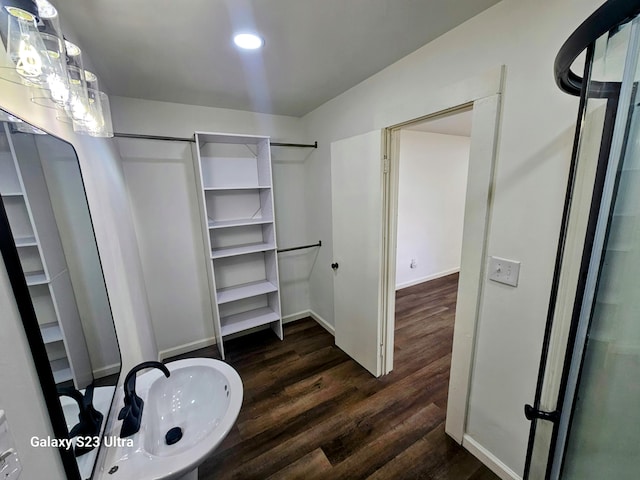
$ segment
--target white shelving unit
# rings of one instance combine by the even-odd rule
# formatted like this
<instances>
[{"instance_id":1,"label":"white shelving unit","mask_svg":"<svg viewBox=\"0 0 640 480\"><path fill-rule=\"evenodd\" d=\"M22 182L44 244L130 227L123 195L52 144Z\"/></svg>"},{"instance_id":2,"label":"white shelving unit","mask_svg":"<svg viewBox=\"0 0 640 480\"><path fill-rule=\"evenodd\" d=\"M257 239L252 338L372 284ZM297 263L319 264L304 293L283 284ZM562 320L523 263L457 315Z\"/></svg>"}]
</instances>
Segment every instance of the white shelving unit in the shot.
<instances>
[{"instance_id":1,"label":"white shelving unit","mask_svg":"<svg viewBox=\"0 0 640 480\"><path fill-rule=\"evenodd\" d=\"M92 380L91 364L85 342L74 341L79 336L83 336L80 318L65 258L36 144L32 135L13 134L6 123L0 130L0 191L31 297L56 383L61 383L73 380L76 386L85 385Z\"/></svg>"},{"instance_id":2,"label":"white shelving unit","mask_svg":"<svg viewBox=\"0 0 640 480\"><path fill-rule=\"evenodd\" d=\"M270 147L268 137L196 132L194 154L196 176L199 192L202 231L208 266L207 268L217 345L224 360L224 337L262 326L269 325L279 338L283 339L274 217Z\"/></svg>"}]
</instances>

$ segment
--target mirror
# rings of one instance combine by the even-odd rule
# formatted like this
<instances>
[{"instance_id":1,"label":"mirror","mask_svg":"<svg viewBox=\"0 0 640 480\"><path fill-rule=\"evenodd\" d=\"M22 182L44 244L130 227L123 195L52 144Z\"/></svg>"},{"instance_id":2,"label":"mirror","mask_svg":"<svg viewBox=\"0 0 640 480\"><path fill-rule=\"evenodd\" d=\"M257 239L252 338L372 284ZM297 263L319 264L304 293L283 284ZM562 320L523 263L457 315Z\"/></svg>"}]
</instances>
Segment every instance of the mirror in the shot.
<instances>
[{"instance_id":1,"label":"mirror","mask_svg":"<svg viewBox=\"0 0 640 480\"><path fill-rule=\"evenodd\" d=\"M97 454L97 448L81 448L80 437L102 435L120 372L121 359L78 159L71 145L36 128L5 112L0 111L0 237L2 253L25 328L54 428L55 437L74 438L74 449L61 451L68 478L90 479Z\"/></svg>"}]
</instances>

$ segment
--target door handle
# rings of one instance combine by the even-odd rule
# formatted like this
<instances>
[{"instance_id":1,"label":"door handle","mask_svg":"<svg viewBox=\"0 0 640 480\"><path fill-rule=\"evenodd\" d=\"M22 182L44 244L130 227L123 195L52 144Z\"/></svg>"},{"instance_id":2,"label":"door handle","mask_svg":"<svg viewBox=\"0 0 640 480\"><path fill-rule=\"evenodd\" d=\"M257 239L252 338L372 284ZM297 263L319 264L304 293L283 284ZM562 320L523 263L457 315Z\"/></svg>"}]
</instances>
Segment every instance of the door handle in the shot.
<instances>
[{"instance_id":1,"label":"door handle","mask_svg":"<svg viewBox=\"0 0 640 480\"><path fill-rule=\"evenodd\" d=\"M545 420L554 423L558 423L560 419L560 412L557 410L552 412L548 412L536 409L532 406L527 403L524 407L525 418L530 421L537 419Z\"/></svg>"},{"instance_id":2,"label":"door handle","mask_svg":"<svg viewBox=\"0 0 640 480\"><path fill-rule=\"evenodd\" d=\"M339 268L339 264L336 262L331 264L331 267L334 271L338 269Z\"/></svg>"}]
</instances>

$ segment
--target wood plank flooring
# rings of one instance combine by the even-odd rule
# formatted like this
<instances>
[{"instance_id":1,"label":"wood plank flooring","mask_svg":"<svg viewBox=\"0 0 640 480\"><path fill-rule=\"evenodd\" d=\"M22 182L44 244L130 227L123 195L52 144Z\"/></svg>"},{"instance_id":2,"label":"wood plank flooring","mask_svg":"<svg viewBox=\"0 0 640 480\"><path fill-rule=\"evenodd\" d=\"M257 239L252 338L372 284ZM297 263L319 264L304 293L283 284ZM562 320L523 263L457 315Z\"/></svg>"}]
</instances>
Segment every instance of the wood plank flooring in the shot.
<instances>
[{"instance_id":1,"label":"wood plank flooring","mask_svg":"<svg viewBox=\"0 0 640 480\"><path fill-rule=\"evenodd\" d=\"M270 330L226 342L227 361L239 372L244 384L244 402L236 425L216 451L200 468L199 480L238 479L409 479L494 480L498 478L444 433L447 393L458 275L450 276L402 290L397 294L394 372L377 380L334 345L334 338L310 318L285 325L285 340L280 342ZM183 356L218 356L214 346Z\"/></svg>"}]
</instances>

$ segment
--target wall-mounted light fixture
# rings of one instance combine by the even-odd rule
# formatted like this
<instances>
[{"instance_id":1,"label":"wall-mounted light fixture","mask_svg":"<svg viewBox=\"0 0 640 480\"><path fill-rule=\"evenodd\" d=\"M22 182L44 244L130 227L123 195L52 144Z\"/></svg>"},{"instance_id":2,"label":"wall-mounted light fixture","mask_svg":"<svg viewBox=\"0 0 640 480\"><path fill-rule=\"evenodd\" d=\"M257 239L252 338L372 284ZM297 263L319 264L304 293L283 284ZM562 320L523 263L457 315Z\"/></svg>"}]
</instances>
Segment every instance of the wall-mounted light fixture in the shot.
<instances>
[{"instance_id":1,"label":"wall-mounted light fixture","mask_svg":"<svg viewBox=\"0 0 640 480\"><path fill-rule=\"evenodd\" d=\"M84 70L80 48L74 44L65 40L60 25L57 9L47 0L0 0L0 4L6 13L7 20L6 25L0 25L0 32L8 54L22 83L35 89L40 98L44 95L52 101L63 113L62 117L68 117L71 121L75 132L98 137L113 137L113 132L108 97L98 89L98 81L96 75Z\"/></svg>"}]
</instances>

